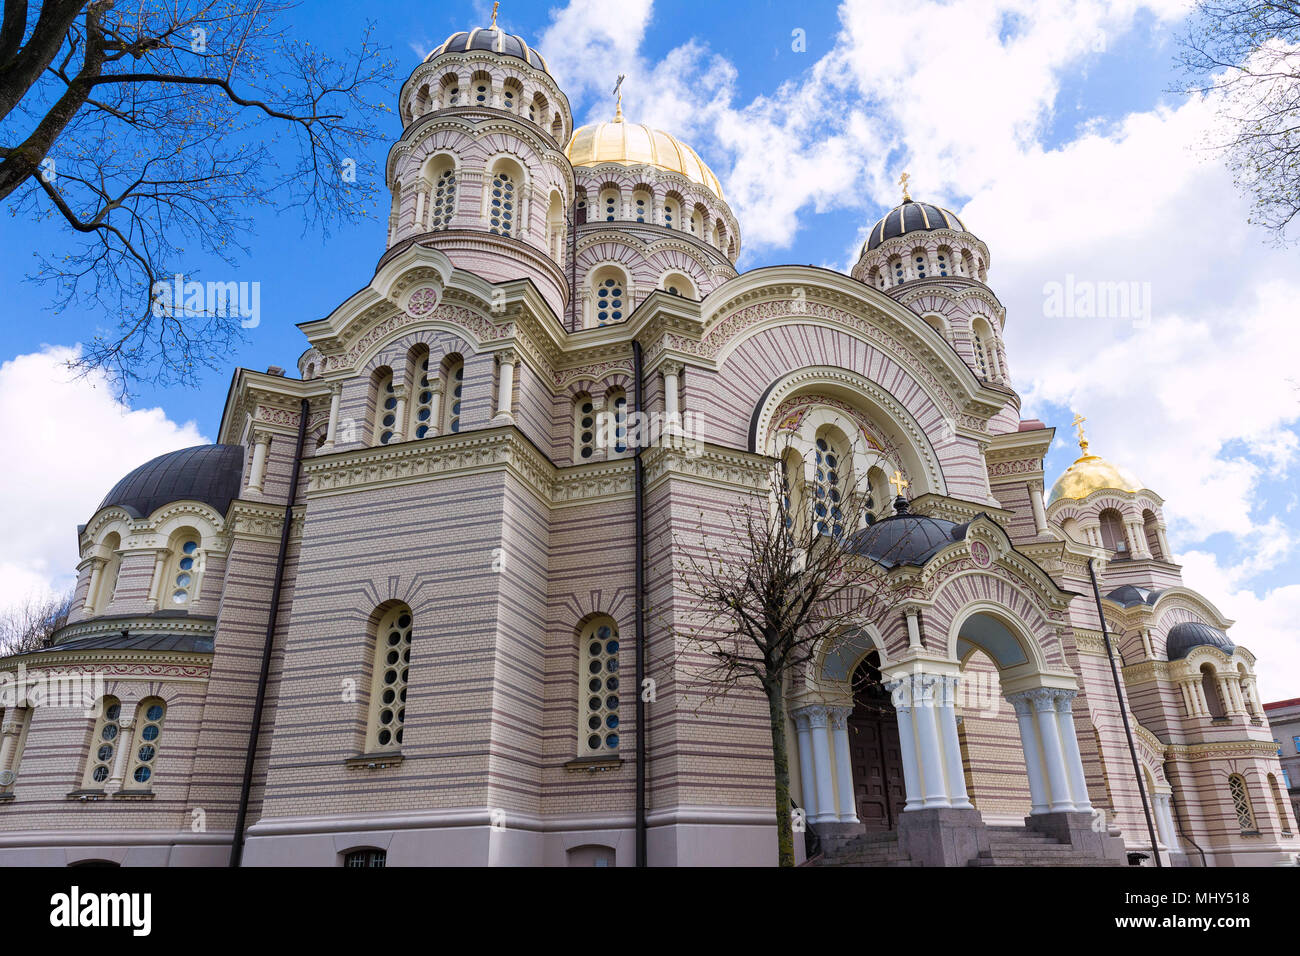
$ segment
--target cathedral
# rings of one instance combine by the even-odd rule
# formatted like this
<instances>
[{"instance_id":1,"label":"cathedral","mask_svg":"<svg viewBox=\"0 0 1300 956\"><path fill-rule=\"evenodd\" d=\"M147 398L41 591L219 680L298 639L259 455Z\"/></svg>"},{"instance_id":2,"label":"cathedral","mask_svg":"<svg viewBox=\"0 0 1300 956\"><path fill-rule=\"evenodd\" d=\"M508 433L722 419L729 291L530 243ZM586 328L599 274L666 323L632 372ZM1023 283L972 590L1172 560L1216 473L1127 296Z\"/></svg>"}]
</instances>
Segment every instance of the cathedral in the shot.
<instances>
[{"instance_id":1,"label":"cathedral","mask_svg":"<svg viewBox=\"0 0 1300 956\"><path fill-rule=\"evenodd\" d=\"M0 661L0 866L774 865L779 857L768 705L756 688L720 701L700 692L680 630L693 601L678 577L685 537L769 496L777 467L818 516L850 476L881 505L854 528L867 561L882 540L899 544L888 571L908 596L883 619L820 651L786 684L785 709L797 861L811 865L984 866L1222 866L1295 864L1300 844L1255 675L1261 666L1223 612L1185 584L1168 546L1163 498L1124 468L1094 453L1078 418L1079 459L1052 481L1043 468L1056 429L1020 413L987 246L955 213L909 196L873 225L851 274L795 264L737 272L742 232L718 178L690 145L621 114L578 129L542 52L493 24L450 36L415 69L400 90L401 135L386 157L392 211L372 275L326 316L299 316L305 347L294 374L237 369L228 390L216 443L167 453L123 476L77 529L80 558L72 614L47 648Z\"/></svg>"}]
</instances>

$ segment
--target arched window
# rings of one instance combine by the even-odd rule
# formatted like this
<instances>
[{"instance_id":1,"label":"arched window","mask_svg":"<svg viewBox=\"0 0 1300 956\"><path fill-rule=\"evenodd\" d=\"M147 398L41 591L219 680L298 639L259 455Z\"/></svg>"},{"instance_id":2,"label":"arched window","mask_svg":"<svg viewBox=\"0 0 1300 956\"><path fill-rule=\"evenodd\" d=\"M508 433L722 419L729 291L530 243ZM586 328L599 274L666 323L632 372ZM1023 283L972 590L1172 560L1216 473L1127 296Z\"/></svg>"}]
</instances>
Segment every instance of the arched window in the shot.
<instances>
[{"instance_id":1,"label":"arched window","mask_svg":"<svg viewBox=\"0 0 1300 956\"><path fill-rule=\"evenodd\" d=\"M1148 509L1143 511L1143 531L1147 546L1152 558L1159 560L1166 560L1160 542L1160 537L1157 518L1153 511Z\"/></svg>"},{"instance_id":2,"label":"arched window","mask_svg":"<svg viewBox=\"0 0 1300 956\"><path fill-rule=\"evenodd\" d=\"M902 284L905 280L905 275L903 261L897 257L891 260L890 266L893 273L895 284Z\"/></svg>"},{"instance_id":3,"label":"arched window","mask_svg":"<svg viewBox=\"0 0 1300 956\"><path fill-rule=\"evenodd\" d=\"M490 186L488 209L490 232L505 236L511 236L517 233L518 213L517 191L520 186L520 180L516 173L504 165L499 165L493 174Z\"/></svg>"},{"instance_id":4,"label":"arched window","mask_svg":"<svg viewBox=\"0 0 1300 956\"><path fill-rule=\"evenodd\" d=\"M440 84L440 95L442 106L454 106L459 105L460 94L459 83L459 78L454 74L448 74L441 79Z\"/></svg>"},{"instance_id":5,"label":"arched window","mask_svg":"<svg viewBox=\"0 0 1300 956\"><path fill-rule=\"evenodd\" d=\"M162 606L174 608L189 608L197 597L202 569L201 537L193 528L178 530L172 537L169 549L171 554L162 585L164 598Z\"/></svg>"},{"instance_id":6,"label":"arched window","mask_svg":"<svg viewBox=\"0 0 1300 956\"><path fill-rule=\"evenodd\" d=\"M936 314L928 314L923 317L925 322L946 338L946 327L943 318Z\"/></svg>"},{"instance_id":7,"label":"arched window","mask_svg":"<svg viewBox=\"0 0 1300 956\"><path fill-rule=\"evenodd\" d=\"M417 440L429 437L435 423L433 419L433 402L434 394L429 381L429 357L426 349L418 365L419 370L418 387L415 392L415 399L412 405L412 428L410 432Z\"/></svg>"},{"instance_id":8,"label":"arched window","mask_svg":"<svg viewBox=\"0 0 1300 956\"><path fill-rule=\"evenodd\" d=\"M574 460L579 462L591 460L594 456L595 448L596 414L591 396L583 394L577 397L574 402L575 442Z\"/></svg>"},{"instance_id":9,"label":"arched window","mask_svg":"<svg viewBox=\"0 0 1300 956\"><path fill-rule=\"evenodd\" d=\"M399 604L387 611L379 621L375 631L370 707L366 752L399 751L402 745L413 620L409 606Z\"/></svg>"},{"instance_id":10,"label":"arched window","mask_svg":"<svg viewBox=\"0 0 1300 956\"><path fill-rule=\"evenodd\" d=\"M662 288L671 295L692 298L698 297L692 280L682 272L669 272L662 279Z\"/></svg>"},{"instance_id":11,"label":"arched window","mask_svg":"<svg viewBox=\"0 0 1300 956\"><path fill-rule=\"evenodd\" d=\"M840 536L844 531L843 497L848 485L848 469L847 450L841 437L835 432L828 429L817 438L814 451L813 512L816 533L823 535Z\"/></svg>"},{"instance_id":12,"label":"arched window","mask_svg":"<svg viewBox=\"0 0 1300 956\"><path fill-rule=\"evenodd\" d=\"M1103 546L1119 555L1127 555L1128 549L1122 517L1119 512L1114 509L1104 509L1099 516L1101 537Z\"/></svg>"},{"instance_id":13,"label":"arched window","mask_svg":"<svg viewBox=\"0 0 1300 956\"><path fill-rule=\"evenodd\" d=\"M156 775L157 756L161 741L163 722L165 718L166 706L162 698L152 697L141 701L137 708L135 724L136 728L132 752L129 756L131 766L127 775L128 787L151 787Z\"/></svg>"},{"instance_id":14,"label":"arched window","mask_svg":"<svg viewBox=\"0 0 1300 956\"><path fill-rule=\"evenodd\" d=\"M1279 833L1289 836L1291 831L1285 804L1276 777L1270 773L1267 777L1270 792L1273 799L1275 812L1277 816Z\"/></svg>"},{"instance_id":15,"label":"arched window","mask_svg":"<svg viewBox=\"0 0 1300 956\"><path fill-rule=\"evenodd\" d=\"M922 250L915 250L913 258L916 276L919 278L925 278L927 273L926 268L926 257Z\"/></svg>"},{"instance_id":16,"label":"arched window","mask_svg":"<svg viewBox=\"0 0 1300 956\"><path fill-rule=\"evenodd\" d=\"M780 503L783 524L790 534L800 537L806 529L806 509L807 505L804 484L804 462L798 451L789 447L781 456L781 465L782 495Z\"/></svg>"},{"instance_id":17,"label":"arched window","mask_svg":"<svg viewBox=\"0 0 1300 956\"><path fill-rule=\"evenodd\" d=\"M464 362L457 355L449 358L444 362L444 378L443 399L444 411L443 434L459 433L461 426L461 416L464 379Z\"/></svg>"},{"instance_id":18,"label":"arched window","mask_svg":"<svg viewBox=\"0 0 1300 956\"><path fill-rule=\"evenodd\" d=\"M381 445L391 443L395 437L397 420L396 416L398 402L395 390L394 378L391 368L382 367L373 374L374 414L374 443Z\"/></svg>"},{"instance_id":19,"label":"arched window","mask_svg":"<svg viewBox=\"0 0 1300 956\"><path fill-rule=\"evenodd\" d=\"M388 240L390 244L395 241L400 227L400 218L402 198L402 189L400 181L394 183L391 195L388 229Z\"/></svg>"},{"instance_id":20,"label":"arched window","mask_svg":"<svg viewBox=\"0 0 1300 956\"><path fill-rule=\"evenodd\" d=\"M106 696L101 699L99 714L94 726L82 782L82 789L102 789L112 774L118 749L121 744L120 735L121 704L117 697Z\"/></svg>"},{"instance_id":21,"label":"arched window","mask_svg":"<svg viewBox=\"0 0 1300 956\"><path fill-rule=\"evenodd\" d=\"M575 194L575 221L577 225L585 224L588 219L587 213L588 201L586 190L579 188Z\"/></svg>"},{"instance_id":22,"label":"arched window","mask_svg":"<svg viewBox=\"0 0 1300 956\"><path fill-rule=\"evenodd\" d=\"M502 108L509 112L515 113L523 99L523 90L521 84L516 80L511 78L504 81L502 93Z\"/></svg>"},{"instance_id":23,"label":"arched window","mask_svg":"<svg viewBox=\"0 0 1300 956\"><path fill-rule=\"evenodd\" d=\"M122 562L120 534L112 532L104 540L103 547L110 552L95 582L94 592L87 595L87 612L91 614L101 613L112 603Z\"/></svg>"},{"instance_id":24,"label":"arched window","mask_svg":"<svg viewBox=\"0 0 1300 956\"><path fill-rule=\"evenodd\" d=\"M614 388L609 391L606 396L606 414L610 416L610 431L609 438L612 439L608 447L616 454L624 454L628 450L627 439L627 424L628 404L626 396L622 389Z\"/></svg>"},{"instance_id":25,"label":"arched window","mask_svg":"<svg viewBox=\"0 0 1300 956\"><path fill-rule=\"evenodd\" d=\"M592 326L602 326L622 321L627 313L626 277L622 270L612 266L608 266L597 270L593 275L591 296L592 304Z\"/></svg>"},{"instance_id":26,"label":"arched window","mask_svg":"<svg viewBox=\"0 0 1300 956\"><path fill-rule=\"evenodd\" d=\"M474 74L471 80L473 103L480 106L490 105L491 91L491 76L485 72L480 71Z\"/></svg>"},{"instance_id":27,"label":"arched window","mask_svg":"<svg viewBox=\"0 0 1300 956\"><path fill-rule=\"evenodd\" d=\"M1238 774L1229 776L1228 783L1229 791L1239 828L1242 833L1254 833L1258 831L1255 821L1255 816L1244 777Z\"/></svg>"},{"instance_id":28,"label":"arched window","mask_svg":"<svg viewBox=\"0 0 1300 956\"><path fill-rule=\"evenodd\" d=\"M1211 664L1207 663L1201 666L1200 671L1202 682L1202 687L1210 713L1211 719L1220 719L1226 716L1224 702L1220 694L1216 672Z\"/></svg>"},{"instance_id":29,"label":"arched window","mask_svg":"<svg viewBox=\"0 0 1300 956\"><path fill-rule=\"evenodd\" d=\"M995 347L991 331L986 323L981 319L976 318L972 323L971 329L973 354L976 368L982 378L992 378L996 376L996 368Z\"/></svg>"},{"instance_id":30,"label":"arched window","mask_svg":"<svg viewBox=\"0 0 1300 956\"><path fill-rule=\"evenodd\" d=\"M617 190L610 188L603 189L600 196L601 210L601 214L605 220L610 222L614 221L618 218L619 194Z\"/></svg>"},{"instance_id":31,"label":"arched window","mask_svg":"<svg viewBox=\"0 0 1300 956\"><path fill-rule=\"evenodd\" d=\"M937 250L936 257L936 265L939 276L944 277L949 276L949 264L951 260L951 251L946 247L941 247Z\"/></svg>"},{"instance_id":32,"label":"arched window","mask_svg":"<svg viewBox=\"0 0 1300 956\"><path fill-rule=\"evenodd\" d=\"M690 230L692 234L698 236L702 239L705 238L705 225L706 217L702 206L697 205L691 217L690 224Z\"/></svg>"},{"instance_id":33,"label":"arched window","mask_svg":"<svg viewBox=\"0 0 1300 956\"><path fill-rule=\"evenodd\" d=\"M724 250L726 246L725 237L725 223L720 219L715 222L712 237L713 245L720 250Z\"/></svg>"},{"instance_id":34,"label":"arched window","mask_svg":"<svg viewBox=\"0 0 1300 956\"><path fill-rule=\"evenodd\" d=\"M386 868L386 850L374 848L359 848L344 852L344 867L349 868Z\"/></svg>"},{"instance_id":35,"label":"arched window","mask_svg":"<svg viewBox=\"0 0 1300 956\"><path fill-rule=\"evenodd\" d=\"M529 108L529 120L540 125L545 122L549 112L548 102L543 94L539 92L535 96Z\"/></svg>"},{"instance_id":36,"label":"arched window","mask_svg":"<svg viewBox=\"0 0 1300 956\"><path fill-rule=\"evenodd\" d=\"M589 623L582 633L581 640L580 698L582 702L579 735L581 753L591 756L616 754L619 742L619 687L618 664L619 640L617 626L611 618L598 618Z\"/></svg>"},{"instance_id":37,"label":"arched window","mask_svg":"<svg viewBox=\"0 0 1300 956\"><path fill-rule=\"evenodd\" d=\"M548 207L547 220L548 249L552 258L563 267L565 261L564 248L564 206L562 197L558 191L552 191Z\"/></svg>"},{"instance_id":38,"label":"arched window","mask_svg":"<svg viewBox=\"0 0 1300 956\"><path fill-rule=\"evenodd\" d=\"M641 223L652 222L653 212L653 201L650 193L643 188L638 188L633 193L633 206L632 213L636 222Z\"/></svg>"},{"instance_id":39,"label":"arched window","mask_svg":"<svg viewBox=\"0 0 1300 956\"><path fill-rule=\"evenodd\" d=\"M430 165L428 177L432 182L430 199L428 231L440 231L450 227L456 211L457 177L452 158L448 156L440 156Z\"/></svg>"},{"instance_id":40,"label":"arched window","mask_svg":"<svg viewBox=\"0 0 1300 956\"><path fill-rule=\"evenodd\" d=\"M663 225L669 229L681 229L681 200L670 194L666 199L664 205L664 220Z\"/></svg>"}]
</instances>

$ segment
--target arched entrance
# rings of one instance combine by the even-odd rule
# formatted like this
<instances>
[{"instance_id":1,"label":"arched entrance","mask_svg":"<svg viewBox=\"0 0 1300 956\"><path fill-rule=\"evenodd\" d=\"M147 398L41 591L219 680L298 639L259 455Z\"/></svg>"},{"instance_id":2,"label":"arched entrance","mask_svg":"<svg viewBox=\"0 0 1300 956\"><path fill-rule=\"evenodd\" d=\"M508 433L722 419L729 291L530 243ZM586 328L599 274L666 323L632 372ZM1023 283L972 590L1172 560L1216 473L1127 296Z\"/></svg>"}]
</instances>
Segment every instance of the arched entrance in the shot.
<instances>
[{"instance_id":1,"label":"arched entrance","mask_svg":"<svg viewBox=\"0 0 1300 956\"><path fill-rule=\"evenodd\" d=\"M869 832L895 829L905 803L904 777L897 717L890 693L884 685L879 668L879 654L873 650L856 666L851 679L854 706L848 720L851 769L854 787L855 808L859 820Z\"/></svg>"}]
</instances>

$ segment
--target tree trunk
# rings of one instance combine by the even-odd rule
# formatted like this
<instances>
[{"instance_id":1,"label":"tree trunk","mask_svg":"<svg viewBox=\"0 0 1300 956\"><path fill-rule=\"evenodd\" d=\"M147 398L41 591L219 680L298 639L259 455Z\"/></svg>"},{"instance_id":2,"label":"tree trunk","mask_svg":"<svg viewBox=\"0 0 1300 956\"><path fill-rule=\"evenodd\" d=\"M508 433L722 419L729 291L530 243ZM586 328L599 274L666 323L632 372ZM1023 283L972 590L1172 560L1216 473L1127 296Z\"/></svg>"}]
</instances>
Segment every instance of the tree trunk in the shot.
<instances>
[{"instance_id":1,"label":"tree trunk","mask_svg":"<svg viewBox=\"0 0 1300 956\"><path fill-rule=\"evenodd\" d=\"M790 778L782 687L780 683L764 686L768 698L775 784L775 802L777 818L779 865L783 867L795 867L795 859L791 815Z\"/></svg>"}]
</instances>

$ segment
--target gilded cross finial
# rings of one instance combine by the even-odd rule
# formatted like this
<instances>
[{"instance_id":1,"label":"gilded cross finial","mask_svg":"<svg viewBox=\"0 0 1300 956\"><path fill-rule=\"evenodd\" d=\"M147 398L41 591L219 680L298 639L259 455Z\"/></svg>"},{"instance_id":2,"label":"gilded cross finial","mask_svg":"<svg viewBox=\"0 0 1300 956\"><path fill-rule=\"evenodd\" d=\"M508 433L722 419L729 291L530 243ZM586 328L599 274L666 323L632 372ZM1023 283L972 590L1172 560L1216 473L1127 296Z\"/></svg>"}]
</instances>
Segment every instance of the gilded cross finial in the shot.
<instances>
[{"instance_id":1,"label":"gilded cross finial","mask_svg":"<svg viewBox=\"0 0 1300 956\"><path fill-rule=\"evenodd\" d=\"M494 2L489 29L495 29L500 3L498 2Z\"/></svg>"},{"instance_id":2,"label":"gilded cross finial","mask_svg":"<svg viewBox=\"0 0 1300 956\"><path fill-rule=\"evenodd\" d=\"M903 202L910 202L911 198L908 184L911 177L909 173L903 172L900 177L899 184L903 190Z\"/></svg>"},{"instance_id":3,"label":"gilded cross finial","mask_svg":"<svg viewBox=\"0 0 1300 956\"><path fill-rule=\"evenodd\" d=\"M616 97L616 111L615 122L623 122L621 110L621 87L626 77L625 74L619 74L612 94Z\"/></svg>"},{"instance_id":4,"label":"gilded cross finial","mask_svg":"<svg viewBox=\"0 0 1300 956\"><path fill-rule=\"evenodd\" d=\"M1089 443L1085 436L1083 424L1088 419L1076 413L1071 424L1077 429L1078 440L1080 448L1085 455L1088 451Z\"/></svg>"},{"instance_id":5,"label":"gilded cross finial","mask_svg":"<svg viewBox=\"0 0 1300 956\"><path fill-rule=\"evenodd\" d=\"M903 477L900 470L896 469L893 476L888 481L894 488L896 496L901 496L909 484Z\"/></svg>"}]
</instances>

